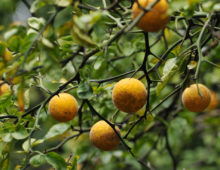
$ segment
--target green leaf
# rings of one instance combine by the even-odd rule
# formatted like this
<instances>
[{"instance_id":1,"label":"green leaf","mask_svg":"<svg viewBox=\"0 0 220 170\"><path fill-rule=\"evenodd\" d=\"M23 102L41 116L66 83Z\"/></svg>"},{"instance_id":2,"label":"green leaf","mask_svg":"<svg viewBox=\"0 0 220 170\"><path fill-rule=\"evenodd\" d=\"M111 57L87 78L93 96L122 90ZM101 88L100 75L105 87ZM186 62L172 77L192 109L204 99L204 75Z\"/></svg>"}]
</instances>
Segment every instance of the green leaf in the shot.
<instances>
[{"instance_id":1,"label":"green leaf","mask_svg":"<svg viewBox=\"0 0 220 170\"><path fill-rule=\"evenodd\" d=\"M6 48L6 43L2 42L0 42L0 56L3 56L4 53Z\"/></svg>"},{"instance_id":2,"label":"green leaf","mask_svg":"<svg viewBox=\"0 0 220 170\"><path fill-rule=\"evenodd\" d=\"M30 33L32 34L27 34L29 35L25 37L23 42L22 45L22 49L21 47L20 52L25 53L30 47L32 43L35 39L37 35L36 33Z\"/></svg>"},{"instance_id":3,"label":"green leaf","mask_svg":"<svg viewBox=\"0 0 220 170\"><path fill-rule=\"evenodd\" d=\"M57 169L55 170L66 170L67 168L67 164L64 159L63 157L58 154L54 152L49 152L51 153L47 153L45 157L46 161L50 164L55 168Z\"/></svg>"},{"instance_id":4,"label":"green leaf","mask_svg":"<svg viewBox=\"0 0 220 170\"><path fill-rule=\"evenodd\" d=\"M44 142L44 140L42 139L38 139L40 140L33 138L31 138L31 147L33 147ZM23 143L22 147L25 152L28 152L29 148L29 139L28 139Z\"/></svg>"},{"instance_id":5,"label":"green leaf","mask_svg":"<svg viewBox=\"0 0 220 170\"><path fill-rule=\"evenodd\" d=\"M87 15L83 15L79 17L74 17L74 22L80 29L84 31L89 31L100 19L101 21L102 15L103 14L99 11L95 12L93 12Z\"/></svg>"},{"instance_id":6,"label":"green leaf","mask_svg":"<svg viewBox=\"0 0 220 170\"><path fill-rule=\"evenodd\" d=\"M18 33L18 28L14 28L10 29L4 33L4 39L7 40L13 36Z\"/></svg>"},{"instance_id":7,"label":"green leaf","mask_svg":"<svg viewBox=\"0 0 220 170\"><path fill-rule=\"evenodd\" d=\"M57 6L63 7L67 7L67 6L71 5L72 1L73 0L59 0L56 2Z\"/></svg>"},{"instance_id":8,"label":"green leaf","mask_svg":"<svg viewBox=\"0 0 220 170\"><path fill-rule=\"evenodd\" d=\"M93 93L93 91L91 87L87 81L84 81L80 83L78 89L77 90L77 94L80 99L88 99L92 97Z\"/></svg>"},{"instance_id":9,"label":"green leaf","mask_svg":"<svg viewBox=\"0 0 220 170\"><path fill-rule=\"evenodd\" d=\"M72 4L72 0L61 0L57 1L56 5L57 3L57 6L65 7L68 6Z\"/></svg>"},{"instance_id":10,"label":"green leaf","mask_svg":"<svg viewBox=\"0 0 220 170\"><path fill-rule=\"evenodd\" d=\"M42 39L42 45L43 43L46 47L50 48L54 48L54 46L52 42L46 38L42 37L41 41Z\"/></svg>"},{"instance_id":11,"label":"green leaf","mask_svg":"<svg viewBox=\"0 0 220 170\"><path fill-rule=\"evenodd\" d=\"M95 62L94 67L94 69L97 70L101 67L104 61L104 59L100 58Z\"/></svg>"},{"instance_id":12,"label":"green leaf","mask_svg":"<svg viewBox=\"0 0 220 170\"><path fill-rule=\"evenodd\" d=\"M3 141L7 143L10 142L11 142L12 138L12 137L11 133L6 133L8 134L5 134L2 138Z\"/></svg>"},{"instance_id":13,"label":"green leaf","mask_svg":"<svg viewBox=\"0 0 220 170\"><path fill-rule=\"evenodd\" d=\"M72 47L74 43L73 38L72 36L64 36L58 39L58 43L60 47L61 49L62 47L62 50L70 52L72 52L71 46Z\"/></svg>"},{"instance_id":14,"label":"green leaf","mask_svg":"<svg viewBox=\"0 0 220 170\"><path fill-rule=\"evenodd\" d=\"M28 18L28 25L33 28L37 30L40 30L43 26L45 24L45 20L42 18L41 18L32 17Z\"/></svg>"},{"instance_id":15,"label":"green leaf","mask_svg":"<svg viewBox=\"0 0 220 170\"><path fill-rule=\"evenodd\" d=\"M87 15L83 15L79 17L75 16L74 15L73 22L72 35L75 42L79 44L81 46L89 47L92 48L97 46L95 42L93 42L93 41L88 34L88 32L102 17L102 13L100 12L94 12L92 13Z\"/></svg>"},{"instance_id":16,"label":"green leaf","mask_svg":"<svg viewBox=\"0 0 220 170\"><path fill-rule=\"evenodd\" d=\"M84 33L80 30L80 28L75 25L74 27L73 25L72 31L72 35L75 42L81 46L89 47L91 48L96 47L96 45L89 36Z\"/></svg>"},{"instance_id":17,"label":"green leaf","mask_svg":"<svg viewBox=\"0 0 220 170\"><path fill-rule=\"evenodd\" d=\"M176 63L177 63L176 58L170 58L172 59L168 59L165 64L163 71L163 75L161 79L163 81L159 83L156 88L156 94L159 95L161 91L166 85L168 82L175 74L178 70L178 67Z\"/></svg>"},{"instance_id":18,"label":"green leaf","mask_svg":"<svg viewBox=\"0 0 220 170\"><path fill-rule=\"evenodd\" d=\"M47 140L54 137L62 134L68 130L70 126L70 124L66 123L61 123L57 124L51 127L45 136L44 139Z\"/></svg>"},{"instance_id":19,"label":"green leaf","mask_svg":"<svg viewBox=\"0 0 220 170\"><path fill-rule=\"evenodd\" d=\"M150 113L148 113L147 116L147 121L148 121L152 122L154 119L153 115Z\"/></svg>"},{"instance_id":20,"label":"green leaf","mask_svg":"<svg viewBox=\"0 0 220 170\"><path fill-rule=\"evenodd\" d=\"M12 133L13 138L16 138L14 139L20 140L26 138L28 135L28 133L24 126L20 125L18 125L15 132Z\"/></svg>"},{"instance_id":21,"label":"green leaf","mask_svg":"<svg viewBox=\"0 0 220 170\"><path fill-rule=\"evenodd\" d=\"M68 21L72 20L72 16L71 11L72 13L72 7L68 7L64 9L59 12L56 16L53 25L54 23L54 28L56 29L63 25L64 24Z\"/></svg>"},{"instance_id":22,"label":"green leaf","mask_svg":"<svg viewBox=\"0 0 220 170\"><path fill-rule=\"evenodd\" d=\"M18 52L22 41L20 37L15 35L16 36L12 36L8 41L8 45L12 51Z\"/></svg>"},{"instance_id":23,"label":"green leaf","mask_svg":"<svg viewBox=\"0 0 220 170\"><path fill-rule=\"evenodd\" d=\"M32 157L31 156L30 163L33 167L37 167L44 164L46 162L45 155L41 154L37 154L39 155L36 155Z\"/></svg>"},{"instance_id":24,"label":"green leaf","mask_svg":"<svg viewBox=\"0 0 220 170\"><path fill-rule=\"evenodd\" d=\"M38 10L46 5L46 3L42 0L35 0L32 4L30 10L31 13L34 13Z\"/></svg>"}]
</instances>

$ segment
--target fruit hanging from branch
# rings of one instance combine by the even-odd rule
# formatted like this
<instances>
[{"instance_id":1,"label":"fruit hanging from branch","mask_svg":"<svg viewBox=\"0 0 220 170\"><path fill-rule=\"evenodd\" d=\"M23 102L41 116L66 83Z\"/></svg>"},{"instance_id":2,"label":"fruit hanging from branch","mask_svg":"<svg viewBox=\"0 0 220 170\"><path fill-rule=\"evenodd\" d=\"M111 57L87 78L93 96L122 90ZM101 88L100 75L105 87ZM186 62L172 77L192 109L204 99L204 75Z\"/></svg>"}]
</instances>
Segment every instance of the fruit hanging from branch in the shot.
<instances>
[{"instance_id":1,"label":"fruit hanging from branch","mask_svg":"<svg viewBox=\"0 0 220 170\"><path fill-rule=\"evenodd\" d=\"M119 110L129 113L133 113L137 111L143 107L147 100L147 92L145 87L143 83L140 81L134 78L126 78L121 80L117 83L116 84L113 89L112 96L114 104Z\"/></svg>"},{"instance_id":2,"label":"fruit hanging from branch","mask_svg":"<svg viewBox=\"0 0 220 170\"><path fill-rule=\"evenodd\" d=\"M194 84L189 87L185 89L182 95L182 101L184 105L189 111L196 112L201 112L207 108L211 100L211 95L209 89L205 86L199 83L197 88L197 84Z\"/></svg>"},{"instance_id":3,"label":"fruit hanging from branch","mask_svg":"<svg viewBox=\"0 0 220 170\"><path fill-rule=\"evenodd\" d=\"M146 32L156 32L162 29L166 26L170 19L168 12L168 11L169 6L166 0L160 0L160 1L156 3L156 4L150 11L146 12L142 18L140 20L137 25L139 28ZM139 0L133 4L132 11L132 16L133 20L140 15L145 8L151 4L155 2L155 0Z\"/></svg>"},{"instance_id":4,"label":"fruit hanging from branch","mask_svg":"<svg viewBox=\"0 0 220 170\"><path fill-rule=\"evenodd\" d=\"M72 120L76 115L78 111L78 104L75 98L71 95L67 93L59 93L59 94L55 96L50 100L49 105L49 111L51 116L56 120L60 122L66 122Z\"/></svg>"},{"instance_id":5,"label":"fruit hanging from branch","mask_svg":"<svg viewBox=\"0 0 220 170\"><path fill-rule=\"evenodd\" d=\"M102 121L99 121L93 125L90 131L90 139L93 144L93 145L102 150L108 151L113 150L119 145L120 141L119 137L118 136L115 132L113 128L107 123L105 121L101 120ZM118 127L116 126L115 128L118 133L120 134L120 131Z\"/></svg>"}]
</instances>

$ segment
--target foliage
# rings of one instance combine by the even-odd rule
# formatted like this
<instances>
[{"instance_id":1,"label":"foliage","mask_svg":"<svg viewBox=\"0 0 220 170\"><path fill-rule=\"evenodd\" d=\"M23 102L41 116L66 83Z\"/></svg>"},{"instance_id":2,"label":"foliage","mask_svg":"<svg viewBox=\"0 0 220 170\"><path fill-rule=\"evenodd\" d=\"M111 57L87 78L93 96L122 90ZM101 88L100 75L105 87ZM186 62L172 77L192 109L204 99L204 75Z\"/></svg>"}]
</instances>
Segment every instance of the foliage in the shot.
<instances>
[{"instance_id":1,"label":"foliage","mask_svg":"<svg viewBox=\"0 0 220 170\"><path fill-rule=\"evenodd\" d=\"M220 73L219 59L220 47L218 43L220 39L220 4L218 0L207 1L203 0L169 0L170 21L166 28L156 33L145 33L136 27L137 20L132 21L131 12L132 0L32 0L14 1L0 0L0 7L1 20L0 24L0 78L11 86L11 91L0 96L0 169L34 169L38 167L42 169L53 167L59 170L103 169L112 170L117 168L124 169L193 169L210 169L217 170L220 165L220 159L219 108L201 113L193 113L186 110L181 103L181 95L184 88L193 83L202 83L217 93L219 92ZM117 110L112 101L112 89L116 82L125 77L134 77L140 79L148 89L148 101L145 107L137 113L129 114ZM101 151L91 145L88 134L92 125L102 119L114 128L116 124L121 131L120 145L116 150L107 152ZM48 103L51 98L60 92L68 92L76 98L80 106L77 117L66 123L60 123L52 119L48 113ZM25 5L27 15L31 15L25 23L12 21L12 16L19 4ZM14 55L7 60L3 57L6 48Z\"/></svg>"}]
</instances>

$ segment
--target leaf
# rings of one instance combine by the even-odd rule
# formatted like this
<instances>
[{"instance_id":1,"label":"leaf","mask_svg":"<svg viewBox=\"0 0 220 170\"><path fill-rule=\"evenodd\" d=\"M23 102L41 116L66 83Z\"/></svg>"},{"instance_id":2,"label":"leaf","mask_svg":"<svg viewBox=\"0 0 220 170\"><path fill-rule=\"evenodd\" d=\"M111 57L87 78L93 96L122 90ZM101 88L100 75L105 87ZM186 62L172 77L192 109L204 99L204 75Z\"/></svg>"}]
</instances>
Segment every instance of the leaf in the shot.
<instances>
[{"instance_id":1,"label":"leaf","mask_svg":"<svg viewBox=\"0 0 220 170\"><path fill-rule=\"evenodd\" d=\"M55 168L57 169L55 170L66 170L67 168L67 164L64 159L63 157L58 154L54 152L50 152L48 153L47 153L45 157L46 161L50 164Z\"/></svg>"},{"instance_id":2,"label":"leaf","mask_svg":"<svg viewBox=\"0 0 220 170\"><path fill-rule=\"evenodd\" d=\"M33 41L35 41L35 39L37 36L37 34L35 33L31 33L29 34L25 37L23 42L21 46L23 47L19 50L21 51L19 52L26 53L26 51L30 48Z\"/></svg>"},{"instance_id":3,"label":"leaf","mask_svg":"<svg viewBox=\"0 0 220 170\"><path fill-rule=\"evenodd\" d=\"M100 58L95 62L94 67L94 69L97 70L101 67L103 62L104 62L104 59Z\"/></svg>"},{"instance_id":4,"label":"leaf","mask_svg":"<svg viewBox=\"0 0 220 170\"><path fill-rule=\"evenodd\" d=\"M165 64L163 71L162 82L159 83L156 88L156 94L159 95L161 91L166 85L170 79L174 76L178 69L176 58L170 58L172 59L168 59Z\"/></svg>"},{"instance_id":5,"label":"leaf","mask_svg":"<svg viewBox=\"0 0 220 170\"><path fill-rule=\"evenodd\" d=\"M177 46L170 52L172 53L176 56L178 56L181 50L181 44Z\"/></svg>"},{"instance_id":6,"label":"leaf","mask_svg":"<svg viewBox=\"0 0 220 170\"><path fill-rule=\"evenodd\" d=\"M88 34L88 32L102 17L102 13L100 12L94 12L92 13L87 15L83 15L79 17L76 16L76 14L73 18L73 21L72 34L74 41L81 46L83 46L87 47L92 48L97 46L95 42L94 43Z\"/></svg>"},{"instance_id":7,"label":"leaf","mask_svg":"<svg viewBox=\"0 0 220 170\"><path fill-rule=\"evenodd\" d=\"M72 4L72 0L59 0L56 2L57 6L64 7L66 7Z\"/></svg>"},{"instance_id":8,"label":"leaf","mask_svg":"<svg viewBox=\"0 0 220 170\"><path fill-rule=\"evenodd\" d=\"M7 158L3 160L1 160L0 164L1 162L0 167L2 169L8 170L9 168L9 157L7 154Z\"/></svg>"},{"instance_id":9,"label":"leaf","mask_svg":"<svg viewBox=\"0 0 220 170\"><path fill-rule=\"evenodd\" d=\"M72 52L71 46L72 47L74 43L73 38L72 36L64 36L58 39L58 43L60 47L61 48L63 49L61 50Z\"/></svg>"},{"instance_id":10,"label":"leaf","mask_svg":"<svg viewBox=\"0 0 220 170\"><path fill-rule=\"evenodd\" d=\"M72 35L75 42L81 46L93 48L94 47L96 47L96 44L92 41L90 37L81 31L80 28L75 25L74 27L73 25L72 31Z\"/></svg>"},{"instance_id":11,"label":"leaf","mask_svg":"<svg viewBox=\"0 0 220 170\"><path fill-rule=\"evenodd\" d=\"M14 139L20 140L26 138L28 135L28 133L24 126L20 125L18 125L15 132L12 133L13 138L16 138Z\"/></svg>"},{"instance_id":12,"label":"leaf","mask_svg":"<svg viewBox=\"0 0 220 170\"><path fill-rule=\"evenodd\" d=\"M46 5L46 3L42 0L35 0L32 4L30 10L31 13L34 13L38 10Z\"/></svg>"},{"instance_id":13,"label":"leaf","mask_svg":"<svg viewBox=\"0 0 220 170\"><path fill-rule=\"evenodd\" d=\"M190 62L187 66L188 69L191 70L195 68L196 68L197 64L197 62L192 60L191 62L190 60Z\"/></svg>"},{"instance_id":14,"label":"leaf","mask_svg":"<svg viewBox=\"0 0 220 170\"><path fill-rule=\"evenodd\" d=\"M54 46L52 42L47 39L43 37L42 36L42 40L41 38L43 44L47 47L50 48L54 48Z\"/></svg>"},{"instance_id":15,"label":"leaf","mask_svg":"<svg viewBox=\"0 0 220 170\"><path fill-rule=\"evenodd\" d=\"M79 16L81 17L75 17L74 19L74 23L82 30L86 32L90 30L100 19L101 21L102 15L103 14L99 11L95 11L97 12L91 12L90 14ZM105 13L104 11L103 15Z\"/></svg>"},{"instance_id":16,"label":"leaf","mask_svg":"<svg viewBox=\"0 0 220 170\"><path fill-rule=\"evenodd\" d=\"M31 147L33 147L44 142L44 140L43 139L39 139L31 138ZM29 148L29 139L28 139L23 143L22 147L25 152L28 152Z\"/></svg>"},{"instance_id":17,"label":"leaf","mask_svg":"<svg viewBox=\"0 0 220 170\"><path fill-rule=\"evenodd\" d=\"M18 104L20 111L24 112L25 111L24 108L25 101L23 100L25 100L24 93L24 86L23 82L22 82L19 87L18 90L17 96Z\"/></svg>"},{"instance_id":18,"label":"leaf","mask_svg":"<svg viewBox=\"0 0 220 170\"><path fill-rule=\"evenodd\" d=\"M3 59L7 62L7 61L11 61L13 59L13 55L11 51L8 50L8 48L6 48L3 55Z\"/></svg>"},{"instance_id":19,"label":"leaf","mask_svg":"<svg viewBox=\"0 0 220 170\"><path fill-rule=\"evenodd\" d=\"M47 140L54 137L62 134L68 130L70 126L70 124L66 123L61 123L57 124L51 127L45 136L44 139Z\"/></svg>"},{"instance_id":20,"label":"leaf","mask_svg":"<svg viewBox=\"0 0 220 170\"><path fill-rule=\"evenodd\" d=\"M68 21L72 20L72 16L71 11L72 13L72 7L67 7L69 8L66 8L60 11L56 16L53 24L55 29L59 28L60 27L66 23Z\"/></svg>"},{"instance_id":21,"label":"leaf","mask_svg":"<svg viewBox=\"0 0 220 170\"><path fill-rule=\"evenodd\" d=\"M6 48L6 43L0 41L0 57L3 56L4 53Z\"/></svg>"},{"instance_id":22,"label":"leaf","mask_svg":"<svg viewBox=\"0 0 220 170\"><path fill-rule=\"evenodd\" d=\"M11 133L6 133L8 134L5 134L2 138L3 141L7 143L10 142L11 142L12 138L12 137Z\"/></svg>"},{"instance_id":23,"label":"leaf","mask_svg":"<svg viewBox=\"0 0 220 170\"><path fill-rule=\"evenodd\" d=\"M152 122L154 119L153 115L150 113L148 113L147 116L147 121L148 121Z\"/></svg>"},{"instance_id":24,"label":"leaf","mask_svg":"<svg viewBox=\"0 0 220 170\"><path fill-rule=\"evenodd\" d=\"M39 155L36 155L32 157L31 156L30 163L33 167L37 167L44 164L46 162L45 155L41 154L37 154Z\"/></svg>"},{"instance_id":25,"label":"leaf","mask_svg":"<svg viewBox=\"0 0 220 170\"><path fill-rule=\"evenodd\" d=\"M13 36L18 33L18 28L14 28L10 29L4 33L4 39L7 40Z\"/></svg>"},{"instance_id":26,"label":"leaf","mask_svg":"<svg viewBox=\"0 0 220 170\"><path fill-rule=\"evenodd\" d=\"M40 30L43 26L45 24L45 20L42 18L41 18L32 17L28 18L28 25L33 28L37 30Z\"/></svg>"},{"instance_id":27,"label":"leaf","mask_svg":"<svg viewBox=\"0 0 220 170\"><path fill-rule=\"evenodd\" d=\"M88 99L92 97L93 93L93 91L91 87L87 81L84 81L80 83L78 89L77 90L77 94L80 99Z\"/></svg>"}]
</instances>

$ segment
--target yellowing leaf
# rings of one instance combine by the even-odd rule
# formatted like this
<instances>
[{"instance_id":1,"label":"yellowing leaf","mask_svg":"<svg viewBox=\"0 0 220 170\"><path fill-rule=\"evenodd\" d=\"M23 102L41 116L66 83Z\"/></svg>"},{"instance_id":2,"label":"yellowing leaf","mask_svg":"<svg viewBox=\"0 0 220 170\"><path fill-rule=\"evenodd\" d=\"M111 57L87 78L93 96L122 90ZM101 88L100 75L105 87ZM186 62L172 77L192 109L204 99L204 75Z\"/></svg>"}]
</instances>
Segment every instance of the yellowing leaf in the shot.
<instances>
[{"instance_id":1,"label":"yellowing leaf","mask_svg":"<svg viewBox=\"0 0 220 170\"><path fill-rule=\"evenodd\" d=\"M137 113L139 116L143 116L145 112L146 108L145 110L145 106L141 108L141 109L137 111Z\"/></svg>"},{"instance_id":2,"label":"yellowing leaf","mask_svg":"<svg viewBox=\"0 0 220 170\"><path fill-rule=\"evenodd\" d=\"M187 67L189 70L193 69L197 66L197 62L192 60L193 61L189 61L191 62L187 65Z\"/></svg>"},{"instance_id":3,"label":"yellowing leaf","mask_svg":"<svg viewBox=\"0 0 220 170\"><path fill-rule=\"evenodd\" d=\"M6 61L11 61L13 59L13 55L11 51L10 51L6 48L3 55L3 59Z\"/></svg>"},{"instance_id":4,"label":"yellowing leaf","mask_svg":"<svg viewBox=\"0 0 220 170\"><path fill-rule=\"evenodd\" d=\"M190 6L193 6L199 3L201 1L199 0L187 0L187 4Z\"/></svg>"},{"instance_id":5,"label":"yellowing leaf","mask_svg":"<svg viewBox=\"0 0 220 170\"><path fill-rule=\"evenodd\" d=\"M22 82L18 89L17 98L18 102L17 100L20 111L24 112L25 111L24 108L25 101L24 96L24 86Z\"/></svg>"}]
</instances>

